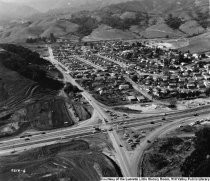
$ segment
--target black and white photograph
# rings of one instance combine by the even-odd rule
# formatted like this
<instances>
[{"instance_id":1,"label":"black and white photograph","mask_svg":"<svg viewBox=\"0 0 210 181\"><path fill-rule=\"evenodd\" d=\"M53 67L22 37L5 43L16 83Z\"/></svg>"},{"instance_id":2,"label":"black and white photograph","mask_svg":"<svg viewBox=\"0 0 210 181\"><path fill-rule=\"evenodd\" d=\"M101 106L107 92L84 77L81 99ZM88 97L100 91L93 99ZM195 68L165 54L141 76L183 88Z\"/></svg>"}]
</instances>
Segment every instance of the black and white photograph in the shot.
<instances>
[{"instance_id":1,"label":"black and white photograph","mask_svg":"<svg viewBox=\"0 0 210 181\"><path fill-rule=\"evenodd\" d=\"M210 181L210 0L0 0L0 181L201 181Z\"/></svg>"}]
</instances>

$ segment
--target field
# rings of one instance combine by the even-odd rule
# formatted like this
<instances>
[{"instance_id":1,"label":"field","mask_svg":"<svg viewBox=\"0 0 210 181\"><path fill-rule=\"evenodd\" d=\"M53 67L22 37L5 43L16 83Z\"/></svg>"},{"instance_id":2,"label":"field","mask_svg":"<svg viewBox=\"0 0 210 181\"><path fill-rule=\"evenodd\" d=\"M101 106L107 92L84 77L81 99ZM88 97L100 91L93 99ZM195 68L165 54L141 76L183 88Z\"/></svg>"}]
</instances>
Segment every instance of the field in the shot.
<instances>
[{"instance_id":1,"label":"field","mask_svg":"<svg viewBox=\"0 0 210 181\"><path fill-rule=\"evenodd\" d=\"M110 177L117 177L122 175L117 172L114 162L96 149L90 148L88 142L81 140L77 140L66 143L62 143L50 146L48 146L24 152L19 155L15 155L11 157L1 157L0 160L1 164L0 171L0 179L5 181L14 180L18 181L23 180L32 180L36 181L43 180L62 180L85 181L99 181L101 176Z\"/></svg>"}]
</instances>

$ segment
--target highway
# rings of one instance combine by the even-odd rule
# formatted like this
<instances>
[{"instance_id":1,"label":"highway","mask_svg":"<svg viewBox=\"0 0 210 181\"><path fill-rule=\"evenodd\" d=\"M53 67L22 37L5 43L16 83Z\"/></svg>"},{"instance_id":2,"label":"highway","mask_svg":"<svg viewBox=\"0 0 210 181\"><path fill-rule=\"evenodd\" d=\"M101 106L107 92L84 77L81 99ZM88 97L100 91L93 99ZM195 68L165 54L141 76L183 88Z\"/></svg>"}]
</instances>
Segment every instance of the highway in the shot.
<instances>
[{"instance_id":1,"label":"highway","mask_svg":"<svg viewBox=\"0 0 210 181\"><path fill-rule=\"evenodd\" d=\"M187 123L190 121L187 119L194 120L199 119L200 116L209 114L210 110L210 105L205 106L176 112L168 114L164 114L147 117L133 119L127 120L116 121L112 122L110 118L93 97L85 90L69 75L66 67L54 59L53 53L51 48L49 47L50 58L48 59L64 74L64 82L70 82L84 92L81 93L92 106L96 111L98 115L103 122L102 124L96 124L87 126L83 126L68 128L64 128L48 131L38 134L23 138L13 138L9 140L4 140L0 142L0 154L5 152L12 151L18 149L29 149L33 147L39 146L40 144L45 145L52 144L55 142L64 141L68 139L72 139L76 138L90 135L95 134L95 127L99 127L107 133L112 143L114 149L117 162L121 169L123 176L129 177L142 175L139 172L139 168L138 166L141 161L143 153L147 148L149 144L147 140L153 141L163 132L169 129L174 128L183 123ZM141 145L136 151L133 157L129 157L127 150L123 147L120 139L116 131L126 128L131 128L133 127L141 129L150 128L156 128L155 131L151 132L141 144ZM109 129L110 127L114 130Z\"/></svg>"},{"instance_id":2,"label":"highway","mask_svg":"<svg viewBox=\"0 0 210 181\"><path fill-rule=\"evenodd\" d=\"M33 146L37 145L41 143L45 143L50 144L50 142L57 141L69 138L75 138L89 135L93 134L94 129L93 128L91 129L80 131L70 133L60 132L62 133L51 136L53 135L48 136L50 135L49 134L37 136L27 137L29 138L23 138L15 141L11 141L5 142L0 144L0 153L4 150L13 150L17 148L29 146L29 147L33 145ZM29 139L28 141L24 139Z\"/></svg>"},{"instance_id":3,"label":"highway","mask_svg":"<svg viewBox=\"0 0 210 181\"><path fill-rule=\"evenodd\" d=\"M83 89L77 84L77 86L81 88L84 92L83 95L89 102L98 113L101 118L104 122L105 125L112 125L114 129L113 131L107 131L116 153L116 157L119 165L122 171L123 175L128 177L141 175L141 172L139 175L139 168L138 166L143 154L145 150L149 144L147 140L153 141L156 138L164 131L171 128L171 127L175 128L181 123L187 122L189 118L192 119L197 119L200 117L195 117L195 112L199 115L204 115L209 114L210 106L206 106L182 111L178 111L170 114L162 115L130 120L128 121L117 121L114 123L112 123L107 115L101 108L95 99L93 99L91 95ZM138 127L139 129L143 129L147 127L156 127L155 131L150 134L136 151L133 157L129 159L127 152L124 148L119 146L121 142L115 128L119 130L125 127ZM140 86L135 83L127 76L124 77L132 84L135 89L141 93L146 97L151 100L159 104L169 104L161 101L154 100L144 89L144 88ZM114 60L106 58L108 60L116 63ZM118 64L122 67L127 67L123 64ZM98 56L103 58L103 56L98 55ZM74 83L74 80L70 81Z\"/></svg>"},{"instance_id":4,"label":"highway","mask_svg":"<svg viewBox=\"0 0 210 181\"><path fill-rule=\"evenodd\" d=\"M143 128L154 127L159 124L159 126L163 124L174 122L179 119L198 118L194 116L194 110L193 112L192 110L185 113L176 113L169 114L163 119L162 120L163 116L159 116L148 117L130 120L111 122L105 124L114 128L118 127L118 129L124 129L124 127L130 128L135 127ZM43 140L47 140L51 138L55 139L53 138L59 139L63 137L64 136L70 136L74 133L76 137L79 133L87 132L92 134L94 130L95 131L94 127L100 127L104 130L103 125L99 124L93 124L95 125L77 127L73 128L64 128L50 131L46 131L45 134L40 133L40 134L33 135L28 143L34 144L34 142L32 141L38 140L36 141ZM9 147L20 144L24 143L27 136L24 138L14 138L9 140L1 141L0 144L0 149L6 145ZM207 114L210 112L210 108L204 108L200 109L196 108L199 109L195 112L199 115ZM91 102L92 106L93 105L95 104ZM104 114L104 111L103 113L100 114Z\"/></svg>"},{"instance_id":5,"label":"highway","mask_svg":"<svg viewBox=\"0 0 210 181\"><path fill-rule=\"evenodd\" d=\"M52 63L63 73L65 82L70 82L74 85L75 85L84 92L81 93L97 112L104 124L106 125L107 122L111 123L111 121L104 111L103 111L97 103L97 101L85 90L68 74L63 70L64 69L68 70L67 69L66 67L56 60L55 60L53 55L53 51L51 47L48 47L50 56L48 60ZM114 131L112 132L108 132L109 137L116 152L116 157L119 165L124 176L128 177L133 175L130 169L129 165L128 154L124 149L119 146L121 143L119 142L120 140L116 132ZM65 67L62 69L61 67L60 67L60 66Z\"/></svg>"},{"instance_id":6,"label":"highway","mask_svg":"<svg viewBox=\"0 0 210 181\"><path fill-rule=\"evenodd\" d=\"M135 151L135 153L132 158L131 161L131 167L133 171L134 169L134 174L139 177L143 176L142 173L142 163L143 155L144 153L147 149L162 133L167 132L171 130L172 130L176 129L179 125L186 124L190 124L190 123L195 121L197 119L195 118L191 118L186 120L181 119L178 121L172 122L164 125L156 129L147 136L145 140L141 143L139 148ZM210 116L209 112L204 113L201 115L205 115L204 119L207 115ZM202 117L199 118L202 119ZM150 142L147 141L149 140Z\"/></svg>"}]
</instances>

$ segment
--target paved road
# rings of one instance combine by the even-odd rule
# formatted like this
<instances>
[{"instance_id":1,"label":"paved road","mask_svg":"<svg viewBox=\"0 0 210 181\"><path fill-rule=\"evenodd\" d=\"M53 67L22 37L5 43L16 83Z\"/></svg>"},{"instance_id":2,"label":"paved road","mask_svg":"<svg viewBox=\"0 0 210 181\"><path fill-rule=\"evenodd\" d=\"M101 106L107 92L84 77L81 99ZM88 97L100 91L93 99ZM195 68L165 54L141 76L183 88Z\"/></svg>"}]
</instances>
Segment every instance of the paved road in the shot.
<instances>
[{"instance_id":1,"label":"paved road","mask_svg":"<svg viewBox=\"0 0 210 181\"><path fill-rule=\"evenodd\" d=\"M93 63L85 59L75 55L74 57L79 60L89 65L90 65L95 68L103 71L105 70L100 66L96 65Z\"/></svg>"},{"instance_id":2,"label":"paved road","mask_svg":"<svg viewBox=\"0 0 210 181\"><path fill-rule=\"evenodd\" d=\"M0 153L3 153L6 149L6 151L10 150L9 151L19 148L23 147L27 147L27 145L29 149L32 145L34 146L39 144L42 143L50 144L50 142L55 141L57 141L68 138L73 138L81 136L89 135L93 134L95 130L92 125L87 127L83 127L72 129L74 128L63 129L59 129L61 130L47 132L44 134L41 133L28 137L11 139L12 140L7 140L0 142ZM25 140L26 138L30 140Z\"/></svg>"},{"instance_id":3,"label":"paved road","mask_svg":"<svg viewBox=\"0 0 210 181\"><path fill-rule=\"evenodd\" d=\"M117 61L114 60L105 56L103 56L99 54L94 54L99 57L107 60L117 64L122 67L124 68L128 68L128 67L125 63Z\"/></svg>"},{"instance_id":4,"label":"paved road","mask_svg":"<svg viewBox=\"0 0 210 181\"><path fill-rule=\"evenodd\" d=\"M97 101L86 91L65 71L67 67L65 67L54 59L51 48L49 48L51 62L64 74L64 82L70 82L75 85L83 91L83 95L94 108L103 121L105 127L110 125L116 128L123 129L124 125L128 127L141 127L139 128L154 127L161 126L151 133L141 145L132 159L129 158L126 148L120 146L121 142L117 133L115 130L111 131L107 131L116 153L116 157L119 165L122 171L123 175L129 177L138 175L138 164L142 157L144 151L147 147L150 144L145 141L148 140L153 141L159 134L173 127L177 127L181 122L186 121L187 118L194 118L193 114L197 112L199 115L208 114L210 109L210 106L205 106L201 108L197 108L165 115L161 115L143 118L135 119L127 121L122 125L118 125L126 121L119 121L112 123L107 115L103 109L99 106ZM10 150L22 147L30 148L34 145L43 144L49 144L50 142L57 141L67 138L73 138L91 134L93 134L94 130L93 125L91 126L82 126L75 128L66 128L57 130L53 130L44 134L35 135L31 137L29 141L25 141L25 139L18 138L12 139L8 141L4 141L0 143L0 150ZM99 123L94 126L101 126ZM167 119L163 120L163 116ZM153 122L151 125L151 121Z\"/></svg>"},{"instance_id":5,"label":"paved road","mask_svg":"<svg viewBox=\"0 0 210 181\"><path fill-rule=\"evenodd\" d=\"M112 123L111 122L111 121L104 111L103 111L97 103L97 101L85 90L68 74L65 74L67 73L63 71L68 69L58 61L54 59L53 52L51 47L49 47L49 52L50 56L49 59L59 70L63 73L65 82L70 82L74 85L75 85L82 90L83 90L82 94L97 112L98 114L104 122L105 125L108 122ZM119 143L120 145L119 140L120 140L116 132L112 131L114 132L108 132L109 137L112 142L114 148L116 152L116 157L119 165L122 171L123 175L127 177L132 176L132 173L129 167L130 164L129 163L127 154L128 154L125 150L120 148ZM61 68L59 67L62 66L64 68ZM61 65L59 66L57 66L55 65Z\"/></svg>"},{"instance_id":6,"label":"paved road","mask_svg":"<svg viewBox=\"0 0 210 181\"><path fill-rule=\"evenodd\" d=\"M153 98L150 94L149 95L145 89L144 91L144 87L135 83L132 79L128 78L130 77L126 75L124 75L125 79L130 83L132 84L133 88L139 92L143 95L148 99L158 104L167 105L169 105L169 103L163 101L159 101L154 99ZM128 67L125 63L117 61L114 60L105 56L99 55L101 54L96 54L97 56L105 59L109 61L113 62L117 64L123 68L127 68ZM150 74L149 75L156 76L160 76L162 75L156 74ZM145 74L138 71L135 71L139 74Z\"/></svg>"},{"instance_id":7,"label":"paved road","mask_svg":"<svg viewBox=\"0 0 210 181\"><path fill-rule=\"evenodd\" d=\"M194 118L192 117L188 117L188 119L184 118L185 119L181 118L177 120L167 124L165 124L162 126L156 129L148 135L145 139L140 145L140 147L136 150L134 155L132 158L131 163L131 167L134 172L135 176L142 176L142 167L141 167L143 156L144 153L151 144L157 139L159 135L163 134L165 132L176 129L179 125L186 124L188 124L197 120L198 118L199 117ZM205 116L209 115L209 111L199 113L202 115L206 115ZM147 141L148 139L150 142L150 143Z\"/></svg>"}]
</instances>

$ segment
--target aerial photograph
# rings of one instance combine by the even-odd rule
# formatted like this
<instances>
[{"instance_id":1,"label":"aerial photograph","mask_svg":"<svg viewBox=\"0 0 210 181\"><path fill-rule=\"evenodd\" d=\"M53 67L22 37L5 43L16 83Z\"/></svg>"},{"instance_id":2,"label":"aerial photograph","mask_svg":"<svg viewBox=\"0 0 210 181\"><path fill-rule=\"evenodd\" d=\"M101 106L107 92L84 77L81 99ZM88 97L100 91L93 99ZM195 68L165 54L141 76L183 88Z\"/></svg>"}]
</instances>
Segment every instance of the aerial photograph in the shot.
<instances>
[{"instance_id":1,"label":"aerial photograph","mask_svg":"<svg viewBox=\"0 0 210 181\"><path fill-rule=\"evenodd\" d=\"M123 181L127 178L187 178L210 177L210 0L0 0L0 181L100 181L104 179L121 178Z\"/></svg>"}]
</instances>

